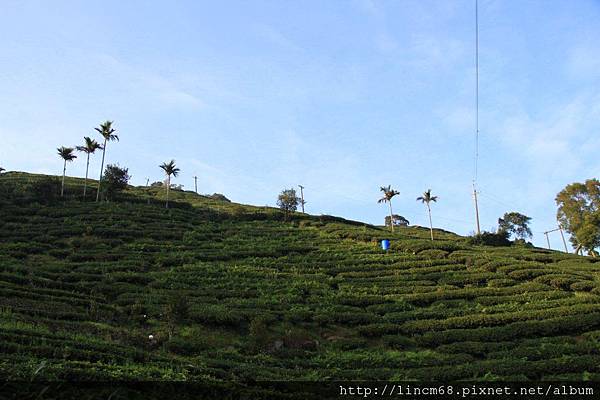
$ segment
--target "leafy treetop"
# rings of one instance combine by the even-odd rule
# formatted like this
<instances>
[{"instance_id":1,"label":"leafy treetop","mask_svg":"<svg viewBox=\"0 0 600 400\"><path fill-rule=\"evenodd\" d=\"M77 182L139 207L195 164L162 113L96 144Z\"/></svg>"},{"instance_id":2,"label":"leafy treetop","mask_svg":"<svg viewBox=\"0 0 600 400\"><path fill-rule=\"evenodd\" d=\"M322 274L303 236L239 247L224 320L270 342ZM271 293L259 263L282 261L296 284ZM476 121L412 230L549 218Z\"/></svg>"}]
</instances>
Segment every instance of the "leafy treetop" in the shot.
<instances>
[{"instance_id":1,"label":"leafy treetop","mask_svg":"<svg viewBox=\"0 0 600 400\"><path fill-rule=\"evenodd\" d=\"M498 219L498 232L506 232L509 236L514 235L518 238L524 240L533 236L529 225L531 218L525 215L521 214L517 212L507 212L502 217Z\"/></svg>"}]
</instances>

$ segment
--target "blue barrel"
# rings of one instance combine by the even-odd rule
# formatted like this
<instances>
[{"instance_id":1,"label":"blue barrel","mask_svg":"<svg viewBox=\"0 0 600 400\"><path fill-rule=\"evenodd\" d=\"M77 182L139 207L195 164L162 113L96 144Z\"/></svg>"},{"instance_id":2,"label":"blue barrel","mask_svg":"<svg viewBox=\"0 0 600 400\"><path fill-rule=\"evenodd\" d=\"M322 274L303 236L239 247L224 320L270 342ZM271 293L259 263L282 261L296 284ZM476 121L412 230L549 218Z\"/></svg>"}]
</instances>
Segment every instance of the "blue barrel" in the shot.
<instances>
[{"instance_id":1,"label":"blue barrel","mask_svg":"<svg viewBox=\"0 0 600 400\"><path fill-rule=\"evenodd\" d=\"M381 246L383 250L387 251L390 247L390 241L387 239L385 239L381 241Z\"/></svg>"}]
</instances>

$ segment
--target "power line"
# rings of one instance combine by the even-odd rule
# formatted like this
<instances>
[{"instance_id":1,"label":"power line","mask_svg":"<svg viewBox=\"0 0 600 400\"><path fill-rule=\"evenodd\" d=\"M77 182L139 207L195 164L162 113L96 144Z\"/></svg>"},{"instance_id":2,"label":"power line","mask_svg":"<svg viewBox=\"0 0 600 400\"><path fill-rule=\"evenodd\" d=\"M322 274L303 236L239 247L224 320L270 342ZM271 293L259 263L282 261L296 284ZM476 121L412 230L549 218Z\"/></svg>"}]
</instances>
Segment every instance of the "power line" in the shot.
<instances>
[{"instance_id":1,"label":"power line","mask_svg":"<svg viewBox=\"0 0 600 400\"><path fill-rule=\"evenodd\" d=\"M496 198L491 196L484 192L478 192L479 195L500 205L501 205L510 209L516 209L514 210L518 209L512 205L509 205L509 204L499 200Z\"/></svg>"}]
</instances>

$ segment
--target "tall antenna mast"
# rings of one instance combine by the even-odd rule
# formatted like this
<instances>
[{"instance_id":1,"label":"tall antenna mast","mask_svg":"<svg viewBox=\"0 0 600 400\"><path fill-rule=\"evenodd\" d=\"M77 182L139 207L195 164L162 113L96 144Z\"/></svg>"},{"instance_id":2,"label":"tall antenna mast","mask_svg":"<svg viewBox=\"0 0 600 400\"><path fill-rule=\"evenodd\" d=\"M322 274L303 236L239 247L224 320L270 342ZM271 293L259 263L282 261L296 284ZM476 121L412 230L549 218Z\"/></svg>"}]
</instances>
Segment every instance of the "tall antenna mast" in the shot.
<instances>
[{"instance_id":1,"label":"tall antenna mast","mask_svg":"<svg viewBox=\"0 0 600 400\"><path fill-rule=\"evenodd\" d=\"M476 187L478 175L479 140L479 55L478 49L479 45L478 30L478 0L475 0L475 55L476 77L476 89L475 93L476 107L476 121L475 144L474 176L473 181L473 193L475 209L476 221L477 234L481 234L480 227L477 193L477 187Z\"/></svg>"}]
</instances>

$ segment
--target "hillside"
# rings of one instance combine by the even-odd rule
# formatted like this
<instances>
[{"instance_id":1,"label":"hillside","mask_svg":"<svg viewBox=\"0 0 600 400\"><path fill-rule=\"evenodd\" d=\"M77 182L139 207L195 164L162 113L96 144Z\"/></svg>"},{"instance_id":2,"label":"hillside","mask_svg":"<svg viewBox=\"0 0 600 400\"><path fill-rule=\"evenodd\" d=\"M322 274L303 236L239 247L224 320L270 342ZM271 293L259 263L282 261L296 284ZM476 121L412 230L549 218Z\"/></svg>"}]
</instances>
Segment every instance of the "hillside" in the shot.
<instances>
[{"instance_id":1,"label":"hillside","mask_svg":"<svg viewBox=\"0 0 600 400\"><path fill-rule=\"evenodd\" d=\"M8 173L0 176L0 377L11 380L199 380L212 383L253 380L331 380L335 379L454 380L600 379L600 264L592 259L536 248L516 246L502 248L469 246L463 237L437 230L437 241L430 242L427 229L399 228L394 235L378 227L331 217L296 214L291 222L283 222L278 210L218 201L188 192L175 191L173 207L165 210L161 188L129 188L122 200L106 203L80 200L82 179L68 178L65 199L40 203L39 175ZM378 243L383 237L392 239L391 251L384 253Z\"/></svg>"}]
</instances>

